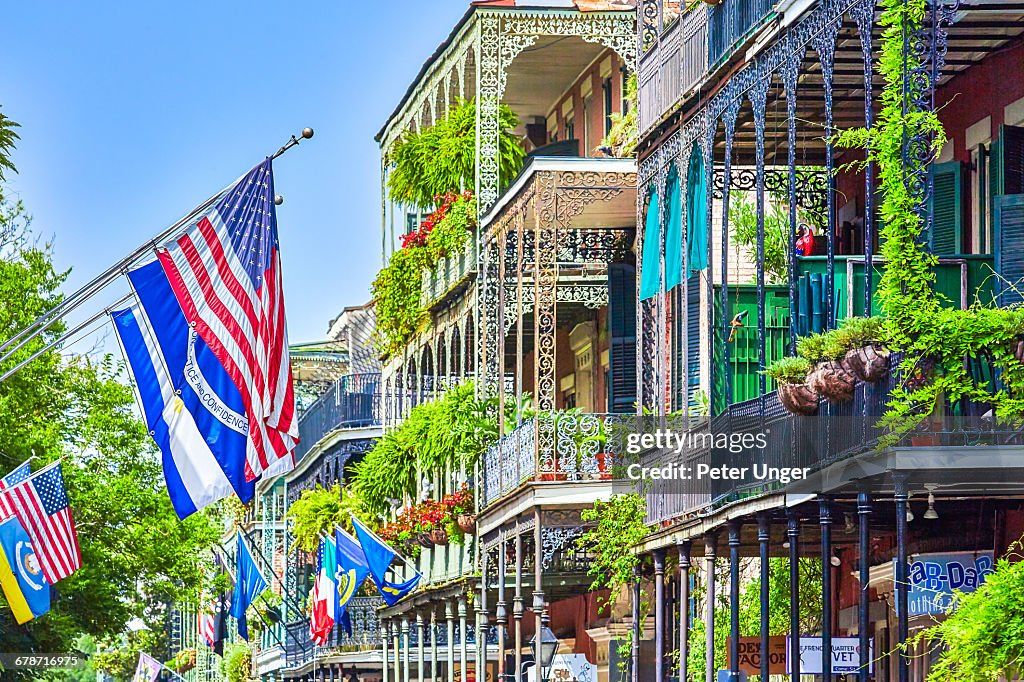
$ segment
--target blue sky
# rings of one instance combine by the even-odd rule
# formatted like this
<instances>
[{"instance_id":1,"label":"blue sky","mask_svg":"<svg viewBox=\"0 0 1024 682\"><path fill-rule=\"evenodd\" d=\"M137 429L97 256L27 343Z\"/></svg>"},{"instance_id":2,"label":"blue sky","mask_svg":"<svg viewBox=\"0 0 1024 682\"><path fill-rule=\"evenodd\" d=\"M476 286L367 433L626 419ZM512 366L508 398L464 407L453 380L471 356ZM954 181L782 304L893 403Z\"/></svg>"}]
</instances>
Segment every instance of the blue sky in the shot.
<instances>
[{"instance_id":1,"label":"blue sky","mask_svg":"<svg viewBox=\"0 0 1024 682\"><path fill-rule=\"evenodd\" d=\"M275 162L276 185L286 202L278 210L291 341L323 339L328 321L345 306L367 301L369 284L380 265L379 153L373 138L425 60L464 13L469 0L318 0L301 4L261 1L94 2L19 2L5 6L3 67L0 71L0 110L23 126L14 159L20 174L8 177L7 192L25 201L38 233L54 240L57 265L73 268L68 290L76 288L248 169L307 125L317 134Z\"/></svg>"}]
</instances>

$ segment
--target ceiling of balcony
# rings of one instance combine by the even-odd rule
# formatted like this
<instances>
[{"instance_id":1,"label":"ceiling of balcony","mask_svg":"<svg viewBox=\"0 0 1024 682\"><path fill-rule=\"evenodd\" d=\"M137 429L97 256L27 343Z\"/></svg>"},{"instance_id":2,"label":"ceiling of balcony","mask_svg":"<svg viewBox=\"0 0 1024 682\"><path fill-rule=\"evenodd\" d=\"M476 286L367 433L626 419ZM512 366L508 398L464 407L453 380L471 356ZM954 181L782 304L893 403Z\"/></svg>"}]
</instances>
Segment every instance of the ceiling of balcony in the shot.
<instances>
[{"instance_id":1,"label":"ceiling of balcony","mask_svg":"<svg viewBox=\"0 0 1024 682\"><path fill-rule=\"evenodd\" d=\"M600 54L605 49L601 45L586 42L577 37L544 36L538 39L534 45L525 49L517 56L508 69L507 84L503 99L524 122L536 116L546 117L553 106L573 84L579 76Z\"/></svg>"}]
</instances>

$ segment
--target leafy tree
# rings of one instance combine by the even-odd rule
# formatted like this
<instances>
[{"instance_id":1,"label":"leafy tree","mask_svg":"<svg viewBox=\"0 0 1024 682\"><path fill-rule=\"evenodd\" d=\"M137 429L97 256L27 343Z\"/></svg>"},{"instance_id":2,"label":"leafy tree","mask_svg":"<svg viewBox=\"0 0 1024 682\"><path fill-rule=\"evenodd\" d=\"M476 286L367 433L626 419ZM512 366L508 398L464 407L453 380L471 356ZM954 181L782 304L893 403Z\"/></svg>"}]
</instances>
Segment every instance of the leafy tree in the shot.
<instances>
[{"instance_id":1,"label":"leafy tree","mask_svg":"<svg viewBox=\"0 0 1024 682\"><path fill-rule=\"evenodd\" d=\"M787 258L789 221L788 210L782 202L772 201L766 207L764 222L765 233L763 266L765 273L766 284L777 284L785 282L788 277ZM756 248L757 238L757 217L755 204L743 192L730 196L730 227L734 246L741 246L751 249Z\"/></svg>"},{"instance_id":2,"label":"leafy tree","mask_svg":"<svg viewBox=\"0 0 1024 682\"><path fill-rule=\"evenodd\" d=\"M10 158L10 154L13 150L15 144L19 137L15 130L20 125L0 113L0 181L5 180L5 171L17 172Z\"/></svg>"},{"instance_id":3,"label":"leafy tree","mask_svg":"<svg viewBox=\"0 0 1024 682\"><path fill-rule=\"evenodd\" d=\"M63 472L77 527L83 566L78 572L54 586L51 612L23 626L17 626L7 605L0 601L0 650L11 652L72 652L81 635L90 635L102 643L119 643L129 620L139 617L148 625L150 634L166 631L167 604L194 596L204 571L204 553L217 536L209 517L201 513L179 522L165 489L159 460L143 424L136 417L132 392L124 382L124 367L110 357L65 357L51 350L0 384L0 476L34 455L35 469L64 456ZM0 194L0 339L5 339L62 301L59 290L68 273L54 270L50 245L37 241L21 202L11 202ZM65 326L58 322L0 365L3 372L58 338ZM169 657L156 636L142 643L155 655Z\"/></svg>"},{"instance_id":4,"label":"leafy tree","mask_svg":"<svg viewBox=\"0 0 1024 682\"><path fill-rule=\"evenodd\" d=\"M460 100L445 116L430 127L419 131L407 130L390 150L391 171L387 183L390 196L396 200L425 209L434 208L438 196L473 188L475 180L476 160L476 100ZM520 122L508 105L499 105L499 177L504 188L520 171L525 154L518 137L512 131Z\"/></svg>"}]
</instances>

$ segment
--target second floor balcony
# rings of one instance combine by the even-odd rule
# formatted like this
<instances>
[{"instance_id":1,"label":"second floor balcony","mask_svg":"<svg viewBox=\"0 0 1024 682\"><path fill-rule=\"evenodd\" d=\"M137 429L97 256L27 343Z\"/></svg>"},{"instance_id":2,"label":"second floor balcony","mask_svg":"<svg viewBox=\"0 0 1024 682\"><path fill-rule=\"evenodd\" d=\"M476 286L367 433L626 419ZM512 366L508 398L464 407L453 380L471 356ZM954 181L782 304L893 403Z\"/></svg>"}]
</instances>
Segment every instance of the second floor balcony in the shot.
<instances>
[{"instance_id":1,"label":"second floor balcony","mask_svg":"<svg viewBox=\"0 0 1024 682\"><path fill-rule=\"evenodd\" d=\"M375 426L381 424L380 403L380 373L346 375L336 379L320 397L301 414L299 423L300 441L299 452L296 453L296 460L300 459L321 441L325 436L339 429Z\"/></svg>"}]
</instances>

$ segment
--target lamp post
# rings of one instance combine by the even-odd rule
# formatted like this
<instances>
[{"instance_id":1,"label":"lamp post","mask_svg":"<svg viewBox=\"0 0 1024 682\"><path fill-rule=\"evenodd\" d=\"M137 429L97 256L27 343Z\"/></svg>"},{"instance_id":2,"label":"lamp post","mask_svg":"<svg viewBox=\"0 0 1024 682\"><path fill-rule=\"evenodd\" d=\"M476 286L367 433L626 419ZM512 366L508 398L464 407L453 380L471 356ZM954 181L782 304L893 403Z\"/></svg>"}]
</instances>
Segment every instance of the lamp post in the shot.
<instances>
[{"instance_id":1,"label":"lamp post","mask_svg":"<svg viewBox=\"0 0 1024 682\"><path fill-rule=\"evenodd\" d=\"M547 625L548 618L546 610L542 617L542 625L540 630L531 643L536 651L538 643L537 637L540 637L539 643L540 659L538 662L538 671L540 674L540 682L549 682L554 657L559 647L560 641Z\"/></svg>"}]
</instances>

